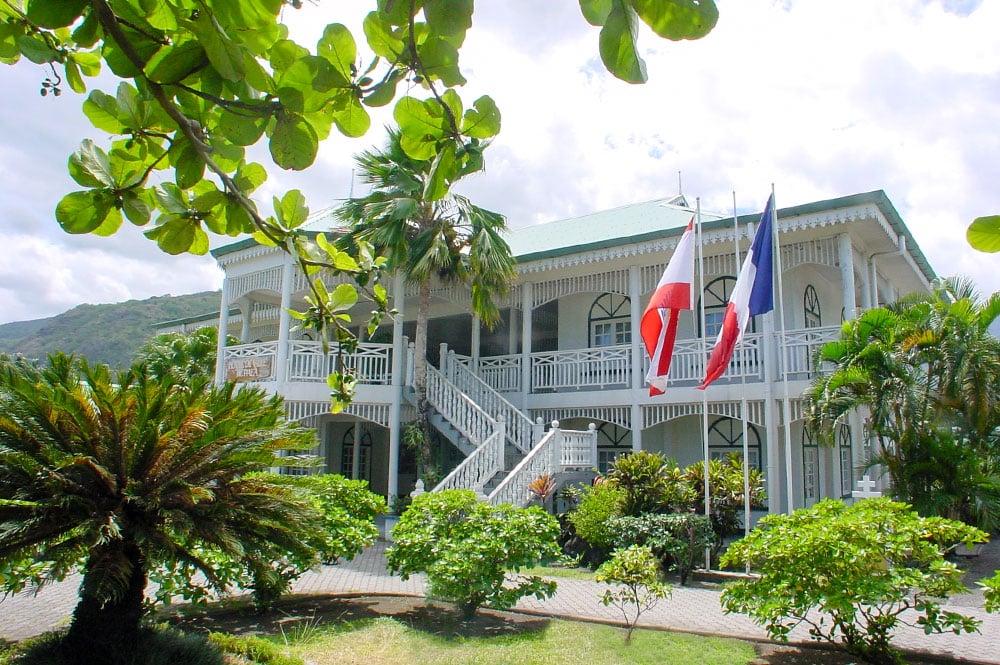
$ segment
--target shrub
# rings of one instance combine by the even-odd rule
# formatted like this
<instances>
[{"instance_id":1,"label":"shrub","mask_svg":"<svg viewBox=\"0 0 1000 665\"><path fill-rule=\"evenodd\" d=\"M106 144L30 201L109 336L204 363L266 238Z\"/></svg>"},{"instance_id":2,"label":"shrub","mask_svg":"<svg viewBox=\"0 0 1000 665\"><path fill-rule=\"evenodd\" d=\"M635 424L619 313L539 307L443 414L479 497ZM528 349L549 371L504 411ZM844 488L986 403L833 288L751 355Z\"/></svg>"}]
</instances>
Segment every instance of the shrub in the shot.
<instances>
[{"instance_id":1,"label":"shrub","mask_svg":"<svg viewBox=\"0 0 1000 665\"><path fill-rule=\"evenodd\" d=\"M487 605L499 609L511 608L521 597L532 595L540 599L551 597L557 585L538 576L508 575L545 558L556 558L560 553L556 544L559 527L556 520L539 507L519 509L507 504L495 506L477 501L475 493L468 490L445 490L418 496L400 519L393 532L394 544L386 552L389 570L405 579L415 573L426 573L429 595L459 604L464 618L470 618L480 606Z\"/></svg>"},{"instance_id":2,"label":"shrub","mask_svg":"<svg viewBox=\"0 0 1000 665\"><path fill-rule=\"evenodd\" d=\"M696 568L698 557L703 555L704 551L715 539L709 518L703 515L688 513L677 513L673 514L646 514L638 516L625 516L610 520L609 529L616 533L615 545L620 548L636 545L648 547L660 560L664 570L674 569L678 574L682 585L686 584L691 571Z\"/></svg>"},{"instance_id":3,"label":"shrub","mask_svg":"<svg viewBox=\"0 0 1000 665\"><path fill-rule=\"evenodd\" d=\"M743 523L742 519L745 509L743 460L739 455L730 454L723 460L711 460L709 466L709 479L711 496L710 507L712 526L716 536L715 551L720 550L723 537L741 534ZM683 477L692 489L691 507L702 512L704 508L704 462L699 461L683 469ZM752 508L766 508L766 497L764 475L752 466L749 470L749 487L750 503Z\"/></svg>"},{"instance_id":4,"label":"shrub","mask_svg":"<svg viewBox=\"0 0 1000 665\"><path fill-rule=\"evenodd\" d=\"M576 509L567 515L577 535L591 547L598 551L597 559L603 560L605 552L613 546L615 534L610 525L611 520L622 515L625 501L625 491L605 481L586 488L582 492Z\"/></svg>"},{"instance_id":5,"label":"shrub","mask_svg":"<svg viewBox=\"0 0 1000 665\"><path fill-rule=\"evenodd\" d=\"M693 498L691 489L675 462L661 454L644 451L638 451L616 459L609 470L606 481L624 491L623 514L630 515L657 512L677 512L687 509Z\"/></svg>"},{"instance_id":6,"label":"shrub","mask_svg":"<svg viewBox=\"0 0 1000 665\"><path fill-rule=\"evenodd\" d=\"M907 612L926 633L974 631L979 623L975 618L940 609L942 599L964 590L959 569L944 559L944 552L957 543L983 542L988 535L960 522L934 517L921 517L907 505L883 498L860 501L852 506L830 499L789 515L770 515L762 520L760 528L731 546L722 558L724 564L750 564L760 577L731 584L723 593L721 601L725 611L746 613L765 627L772 638L785 641L795 625L806 624L813 639L843 643L848 652L872 663L897 663L899 654L891 645L892 634Z\"/></svg>"},{"instance_id":7,"label":"shrub","mask_svg":"<svg viewBox=\"0 0 1000 665\"><path fill-rule=\"evenodd\" d=\"M625 643L629 643L635 626L641 614L655 606L659 600L670 594L670 587L659 580L659 566L656 558L649 548L638 545L633 545L627 548L615 550L610 560L601 565L597 571L595 580L614 585L619 588L606 590L601 599L605 606L615 605L622 613L626 626Z\"/></svg>"},{"instance_id":8,"label":"shrub","mask_svg":"<svg viewBox=\"0 0 1000 665\"><path fill-rule=\"evenodd\" d=\"M176 629L159 626L141 628L135 652L127 656L120 654L116 655L100 654L103 661L123 665L139 663L145 665L173 665L177 663L188 665L222 665L226 662L222 650L202 634L184 632ZM82 662L93 662L93 657L82 658L80 653L67 642L65 631L47 634L18 643L9 651L3 654L4 659L0 662L21 665L77 665ZM292 663L275 663L275 665L296 665Z\"/></svg>"},{"instance_id":9,"label":"shrub","mask_svg":"<svg viewBox=\"0 0 1000 665\"><path fill-rule=\"evenodd\" d=\"M209 640L225 653L234 655L257 665L304 665L304 661L300 658L284 654L277 645L265 639L254 636L239 636L223 633L209 633Z\"/></svg>"},{"instance_id":10,"label":"shrub","mask_svg":"<svg viewBox=\"0 0 1000 665\"><path fill-rule=\"evenodd\" d=\"M984 600L984 606L987 612L996 612L1000 611L1000 570L997 570L992 578L981 580L978 584L983 588Z\"/></svg>"}]
</instances>

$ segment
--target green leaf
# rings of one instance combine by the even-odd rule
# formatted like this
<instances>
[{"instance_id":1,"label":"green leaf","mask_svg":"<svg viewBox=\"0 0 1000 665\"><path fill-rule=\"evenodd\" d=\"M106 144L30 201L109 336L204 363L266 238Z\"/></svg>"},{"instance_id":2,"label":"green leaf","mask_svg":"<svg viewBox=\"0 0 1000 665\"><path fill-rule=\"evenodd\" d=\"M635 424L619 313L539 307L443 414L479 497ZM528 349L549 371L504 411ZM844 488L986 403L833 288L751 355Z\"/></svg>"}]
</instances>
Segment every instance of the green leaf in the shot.
<instances>
[{"instance_id":1,"label":"green leaf","mask_svg":"<svg viewBox=\"0 0 1000 665\"><path fill-rule=\"evenodd\" d=\"M116 233L120 228L123 222L123 218L120 210L112 206L108 211L102 223L97 228L93 229L92 233L101 237L108 237Z\"/></svg>"},{"instance_id":2,"label":"green leaf","mask_svg":"<svg viewBox=\"0 0 1000 665\"><path fill-rule=\"evenodd\" d=\"M249 193L255 190L266 181L267 177L266 169L258 163L242 164L237 170L234 180L242 192Z\"/></svg>"},{"instance_id":3,"label":"green leaf","mask_svg":"<svg viewBox=\"0 0 1000 665\"><path fill-rule=\"evenodd\" d=\"M285 228L290 229L296 228L305 222L309 214L309 209L306 204L306 199L300 190L295 189L287 192L280 200L276 197L274 199L274 207L276 216Z\"/></svg>"},{"instance_id":4,"label":"green leaf","mask_svg":"<svg viewBox=\"0 0 1000 665\"><path fill-rule=\"evenodd\" d=\"M475 101L472 108L466 112L462 122L462 133L472 138L487 139L494 137L499 133L501 124L501 113L492 98L484 95Z\"/></svg>"},{"instance_id":5,"label":"green leaf","mask_svg":"<svg viewBox=\"0 0 1000 665\"><path fill-rule=\"evenodd\" d=\"M75 62L68 59L65 65L66 80L70 87L73 91L81 94L86 91L86 86L82 78L79 68Z\"/></svg>"},{"instance_id":6,"label":"green leaf","mask_svg":"<svg viewBox=\"0 0 1000 665\"><path fill-rule=\"evenodd\" d=\"M99 20L95 12L88 12L83 20L73 31L71 36L73 41L81 48L91 48L96 44L100 35L100 29Z\"/></svg>"},{"instance_id":7,"label":"green leaf","mask_svg":"<svg viewBox=\"0 0 1000 665\"><path fill-rule=\"evenodd\" d=\"M460 72L458 65L458 49L446 39L436 37L427 40L418 47L418 53L427 76L432 79L440 79L447 87L463 85L467 82Z\"/></svg>"},{"instance_id":8,"label":"green leaf","mask_svg":"<svg viewBox=\"0 0 1000 665\"><path fill-rule=\"evenodd\" d=\"M357 47L353 36L349 29L338 23L327 25L317 44L317 54L329 62L340 76L338 87L348 87L353 77L353 68L357 55Z\"/></svg>"},{"instance_id":9,"label":"green leaf","mask_svg":"<svg viewBox=\"0 0 1000 665\"><path fill-rule=\"evenodd\" d=\"M90 139L85 139L78 150L69 159L69 174L79 184L86 187L106 187L113 188L116 184L111 169L108 155Z\"/></svg>"},{"instance_id":10,"label":"green leaf","mask_svg":"<svg viewBox=\"0 0 1000 665\"><path fill-rule=\"evenodd\" d=\"M371 88L370 92L363 99L364 104L371 107L381 107L387 105L395 96L397 83L405 77L406 70L397 68L392 70L386 78Z\"/></svg>"},{"instance_id":11,"label":"green leaf","mask_svg":"<svg viewBox=\"0 0 1000 665\"><path fill-rule=\"evenodd\" d=\"M143 226L149 222L151 214L151 208L141 196L132 190L129 190L124 193L122 203L122 210L129 221L136 226Z\"/></svg>"},{"instance_id":12,"label":"green leaf","mask_svg":"<svg viewBox=\"0 0 1000 665\"><path fill-rule=\"evenodd\" d=\"M330 295L327 305L330 312L340 312L348 310L358 302L358 293L356 288L353 284L343 283L338 285Z\"/></svg>"},{"instance_id":13,"label":"green leaf","mask_svg":"<svg viewBox=\"0 0 1000 665\"><path fill-rule=\"evenodd\" d=\"M187 213L189 208L187 196L176 184L168 182L158 186L154 190L155 198L161 209L168 213L178 215L182 215Z\"/></svg>"},{"instance_id":14,"label":"green leaf","mask_svg":"<svg viewBox=\"0 0 1000 665\"><path fill-rule=\"evenodd\" d=\"M318 138L313 128L299 114L285 113L279 116L269 142L269 150L276 164L285 169L300 170L307 168L314 162L318 149Z\"/></svg>"},{"instance_id":15,"label":"green leaf","mask_svg":"<svg viewBox=\"0 0 1000 665\"><path fill-rule=\"evenodd\" d=\"M683 39L698 39L708 34L716 25L719 14L714 0L672 0L668 2L661 0L629 0L637 15L661 37L675 41Z\"/></svg>"},{"instance_id":16,"label":"green leaf","mask_svg":"<svg viewBox=\"0 0 1000 665\"><path fill-rule=\"evenodd\" d=\"M436 142L445 136L443 114L440 104L435 100L429 100L425 103L411 97L407 96L398 100L394 108L393 116L402 133L400 144L411 159L426 160L434 158Z\"/></svg>"},{"instance_id":17,"label":"green leaf","mask_svg":"<svg viewBox=\"0 0 1000 665\"><path fill-rule=\"evenodd\" d=\"M450 35L463 36L472 25L473 7L473 0L426 0L424 7L424 15L433 33L441 35Z\"/></svg>"},{"instance_id":18,"label":"green leaf","mask_svg":"<svg viewBox=\"0 0 1000 665\"><path fill-rule=\"evenodd\" d=\"M108 191L103 189L73 192L63 197L57 205L55 213L57 221L66 233L76 234L89 233L100 227L113 207L113 198Z\"/></svg>"},{"instance_id":19,"label":"green leaf","mask_svg":"<svg viewBox=\"0 0 1000 665\"><path fill-rule=\"evenodd\" d=\"M241 146L249 146L254 144L259 140L263 133L269 118L265 115L260 116L250 115L245 112L236 113L223 111L218 124L218 130L228 141Z\"/></svg>"},{"instance_id":20,"label":"green leaf","mask_svg":"<svg viewBox=\"0 0 1000 665\"><path fill-rule=\"evenodd\" d=\"M371 120L369 114L356 96L349 91L345 91L345 93L337 97L331 107L333 120L341 134L354 139L362 136L370 129Z\"/></svg>"},{"instance_id":21,"label":"green leaf","mask_svg":"<svg viewBox=\"0 0 1000 665\"><path fill-rule=\"evenodd\" d=\"M612 9L613 0L578 0L584 17L587 22L594 26L600 26L604 25Z\"/></svg>"},{"instance_id":22,"label":"green leaf","mask_svg":"<svg viewBox=\"0 0 1000 665\"><path fill-rule=\"evenodd\" d=\"M186 252L199 255L207 253L209 245L208 236L197 221L172 214L160 216L155 227L144 232L147 237L156 241L158 246L165 252L172 255L176 255Z\"/></svg>"},{"instance_id":23,"label":"green leaf","mask_svg":"<svg viewBox=\"0 0 1000 665\"><path fill-rule=\"evenodd\" d=\"M26 14L29 21L40 27L54 29L69 26L82 14L84 9L88 4L87 0L61 0L57 2L50 0L29 0L26 4Z\"/></svg>"},{"instance_id":24,"label":"green leaf","mask_svg":"<svg viewBox=\"0 0 1000 665\"><path fill-rule=\"evenodd\" d=\"M433 162L426 181L423 194L424 199L431 201L441 200L448 192L450 184L455 177L457 171L456 164L456 149L454 141L449 141L437 155Z\"/></svg>"},{"instance_id":25,"label":"green leaf","mask_svg":"<svg viewBox=\"0 0 1000 665\"><path fill-rule=\"evenodd\" d=\"M969 226L967 232L967 240L972 247L980 251L992 253L1000 251L1000 215L977 217Z\"/></svg>"},{"instance_id":26,"label":"green leaf","mask_svg":"<svg viewBox=\"0 0 1000 665\"><path fill-rule=\"evenodd\" d=\"M70 54L69 59L78 65L80 70L83 75L91 77L99 75L101 68L101 59L96 53L90 52L78 51Z\"/></svg>"},{"instance_id":27,"label":"green leaf","mask_svg":"<svg viewBox=\"0 0 1000 665\"><path fill-rule=\"evenodd\" d=\"M21 52L27 59L36 64L43 64L58 60L58 54L42 40L31 35L23 34L16 37L16 42L18 47Z\"/></svg>"},{"instance_id":28,"label":"green leaf","mask_svg":"<svg viewBox=\"0 0 1000 665\"><path fill-rule=\"evenodd\" d=\"M279 96L287 108L297 113L309 113L318 111L324 107L329 97L328 93L335 88L348 88L349 82L326 60L316 56L306 56L288 67L276 80Z\"/></svg>"},{"instance_id":29,"label":"green leaf","mask_svg":"<svg viewBox=\"0 0 1000 665\"><path fill-rule=\"evenodd\" d=\"M608 70L619 79L631 83L643 83L647 81L646 65L637 52L636 42L637 38L637 24L635 12L629 7L622 6L623 0L615 0L615 5L608 17L600 33L599 48L602 60Z\"/></svg>"},{"instance_id":30,"label":"green leaf","mask_svg":"<svg viewBox=\"0 0 1000 665\"><path fill-rule=\"evenodd\" d=\"M193 40L182 43L163 47L155 54L146 65L145 70L150 79L161 84L171 84L180 82L208 62L205 50L198 41Z\"/></svg>"},{"instance_id":31,"label":"green leaf","mask_svg":"<svg viewBox=\"0 0 1000 665\"><path fill-rule=\"evenodd\" d=\"M117 99L99 90L92 90L83 104L83 112L95 127L111 134L121 134L125 128L119 119L119 109Z\"/></svg>"},{"instance_id":32,"label":"green leaf","mask_svg":"<svg viewBox=\"0 0 1000 665\"><path fill-rule=\"evenodd\" d=\"M215 22L214 18L211 13L206 11L199 14L197 19L191 22L192 28L212 65L222 78L231 81L241 81L245 73L243 55L241 47L232 41Z\"/></svg>"},{"instance_id":33,"label":"green leaf","mask_svg":"<svg viewBox=\"0 0 1000 665\"><path fill-rule=\"evenodd\" d=\"M170 150L170 163L175 167L175 181L180 189L189 189L204 178L205 163L195 148L186 140L178 140Z\"/></svg>"},{"instance_id":34,"label":"green leaf","mask_svg":"<svg viewBox=\"0 0 1000 665\"><path fill-rule=\"evenodd\" d=\"M404 42L394 29L388 18L382 12L371 12L364 18L363 29L369 46L376 55L390 62L395 62L404 49Z\"/></svg>"}]
</instances>

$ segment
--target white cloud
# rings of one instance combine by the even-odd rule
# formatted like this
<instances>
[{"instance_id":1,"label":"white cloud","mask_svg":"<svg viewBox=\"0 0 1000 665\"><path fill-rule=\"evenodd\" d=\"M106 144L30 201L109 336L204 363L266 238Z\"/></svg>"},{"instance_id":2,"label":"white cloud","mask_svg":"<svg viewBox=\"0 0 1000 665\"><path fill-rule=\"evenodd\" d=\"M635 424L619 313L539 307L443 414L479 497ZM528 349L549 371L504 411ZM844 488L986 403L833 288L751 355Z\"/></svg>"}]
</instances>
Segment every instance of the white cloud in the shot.
<instances>
[{"instance_id":1,"label":"white cloud","mask_svg":"<svg viewBox=\"0 0 1000 665\"><path fill-rule=\"evenodd\" d=\"M659 40L646 30L640 40L651 78L647 85L630 86L608 77L597 60L598 30L586 24L574 2L509 1L479 4L461 58L469 84L461 93L467 102L489 92L503 112L503 130L487 154L487 170L462 186L479 204L504 212L515 227L674 194L680 171L684 193L708 209L729 211L734 189L742 212L759 209L774 182L780 207L884 188L939 275L970 275L984 292L1000 291L1000 257L976 253L965 244L964 229L975 216L1000 212L996 191L1000 175L1000 42L994 38L1000 14L998 0L845 0L835 3L800 0L720 0L719 26L704 40L676 43ZM79 99L68 93L58 100L37 98L41 70L26 65L0 70L0 81L17 102L0 108L5 139L0 149L0 169L7 175L0 193L0 243L20 254L0 270L0 321L48 316L75 304L219 287L212 258L167 258L135 232L111 239L67 236L57 229L51 213L59 197L74 186L65 174L65 160L83 136L96 136L79 113ZM330 138L313 168L303 174L274 171L257 199L268 207L271 195L295 187L305 190L315 211L333 204L351 192L351 155L382 142L382 117L364 139ZM313 44L322 24L349 14L354 29L371 3L327 3L289 14L303 43Z\"/></svg>"}]
</instances>

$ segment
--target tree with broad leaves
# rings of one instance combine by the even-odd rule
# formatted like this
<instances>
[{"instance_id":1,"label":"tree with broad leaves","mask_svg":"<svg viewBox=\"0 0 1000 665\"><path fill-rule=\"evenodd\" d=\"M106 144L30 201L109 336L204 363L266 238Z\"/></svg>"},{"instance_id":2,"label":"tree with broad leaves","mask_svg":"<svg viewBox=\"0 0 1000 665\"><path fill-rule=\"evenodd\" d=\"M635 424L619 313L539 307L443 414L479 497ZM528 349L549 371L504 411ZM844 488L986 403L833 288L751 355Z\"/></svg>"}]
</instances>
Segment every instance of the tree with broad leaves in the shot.
<instances>
[{"instance_id":1,"label":"tree with broad leaves","mask_svg":"<svg viewBox=\"0 0 1000 665\"><path fill-rule=\"evenodd\" d=\"M279 464L279 450L305 450L314 445L314 432L283 421L283 402L258 390L227 385L212 389L208 378L198 375L183 383L169 374L157 379L141 364L114 376L107 367L55 354L42 369L21 360L0 359L0 574L0 589L8 593L62 579L73 570L82 570L79 598L64 644L67 653L88 653L94 663L125 662L138 646L148 575L153 568L182 564L203 575L208 585L221 592L232 584L247 585L279 575L284 561L319 562L309 536L323 528L323 518L306 496L258 472Z\"/></svg>"},{"instance_id":2,"label":"tree with broad leaves","mask_svg":"<svg viewBox=\"0 0 1000 665\"><path fill-rule=\"evenodd\" d=\"M352 276L376 305L372 331L388 308L384 290L377 283L380 264L365 251L359 261L299 230L309 214L304 198L295 190L273 200L274 215L265 215L251 195L268 178L265 166L247 160L246 147L265 141L274 166L301 171L314 163L320 143L334 130L352 138L367 134L371 123L368 109L389 105L402 82L409 92L396 100L392 116L400 131L402 149L413 159L431 162L429 195L442 199L459 175L482 167L482 143L500 130L500 111L488 95L459 105L457 89L465 83L458 58L474 15L474 0L375 0L363 24L363 47L349 27L336 22L326 26L314 49L295 42L282 20L282 11L303 6L299 0L0 0L0 61L12 64L24 59L49 68L40 91L57 97L66 85L75 92L86 93L86 80L106 67L123 81L113 94L93 89L82 109L94 126L112 136L104 147L87 138L70 160L69 172L81 189L66 195L57 206L56 219L66 232L111 235L128 219L167 252L205 254L209 248L209 233L234 237L251 233L260 243L289 251L311 279L310 317L325 339L352 340L341 310L351 300L343 289L325 290L323 276L330 273ZM600 28L599 49L603 63L617 77L634 84L647 80L646 70L637 48L640 21L666 40L697 39L711 31L719 16L714 0L579 0L584 18ZM343 407L352 397L350 376L336 375L332 381L334 408Z\"/></svg>"}]
</instances>

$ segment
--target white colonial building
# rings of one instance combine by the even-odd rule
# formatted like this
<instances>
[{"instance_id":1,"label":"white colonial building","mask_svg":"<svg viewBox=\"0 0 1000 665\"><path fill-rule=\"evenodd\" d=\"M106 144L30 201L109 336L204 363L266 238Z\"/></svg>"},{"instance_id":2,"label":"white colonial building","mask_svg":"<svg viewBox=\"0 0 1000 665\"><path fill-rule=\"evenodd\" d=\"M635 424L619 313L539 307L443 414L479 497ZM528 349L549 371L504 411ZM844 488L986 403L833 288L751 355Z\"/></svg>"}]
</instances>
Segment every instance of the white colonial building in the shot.
<instances>
[{"instance_id":1,"label":"white colonial building","mask_svg":"<svg viewBox=\"0 0 1000 665\"><path fill-rule=\"evenodd\" d=\"M563 473L563 479L606 467L618 455L636 450L660 451L685 466L703 458L707 406L708 453L713 457L744 452L743 419L747 419L747 459L766 474L771 512L807 506L824 497L850 496L866 457L866 436L860 418L838 426L835 448L817 446L804 429L802 393L811 379L813 349L839 335L840 324L860 312L911 292L927 290L935 275L884 191L876 191L777 210L782 296L775 313L754 318L725 375L704 392L696 390L739 269L735 238L744 257L760 214L740 216L736 234L732 217L702 214L704 279L696 278L696 311L682 313L667 393L651 398L643 381L648 362L638 332L641 313L693 212L681 196L513 230L508 238L517 261L518 280L502 304L502 324L488 332L470 312L469 290L444 283L434 289L429 330L429 393L435 425L450 444L446 466L458 465L442 485L469 487L497 501L526 502L527 484L545 472ZM411 492L416 479L413 462L401 445L401 428L416 415L410 385L415 292L397 275L386 280L398 316L346 359L361 377L355 400L345 412L331 416L326 378L333 367L335 348L327 355L307 333L292 332L288 308L303 308L307 281L283 252L245 239L212 252L225 272L219 328L242 342L219 350L218 377L254 382L285 396L289 417L316 428L328 470L369 480L373 489L390 497ZM309 223L312 230L329 230L330 218L321 216ZM198 320L166 324L164 330L195 326ZM370 305L361 303L354 321L365 321Z\"/></svg>"}]
</instances>

